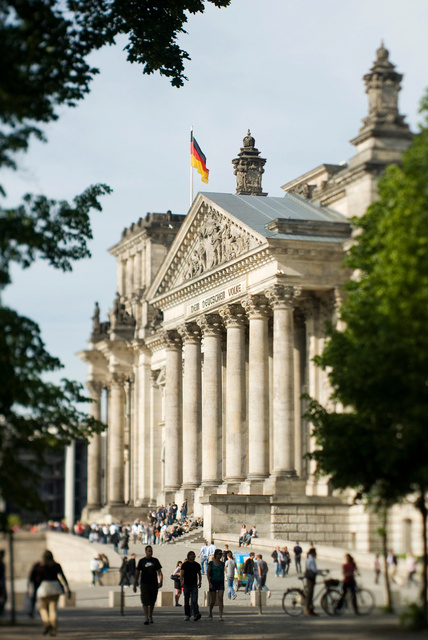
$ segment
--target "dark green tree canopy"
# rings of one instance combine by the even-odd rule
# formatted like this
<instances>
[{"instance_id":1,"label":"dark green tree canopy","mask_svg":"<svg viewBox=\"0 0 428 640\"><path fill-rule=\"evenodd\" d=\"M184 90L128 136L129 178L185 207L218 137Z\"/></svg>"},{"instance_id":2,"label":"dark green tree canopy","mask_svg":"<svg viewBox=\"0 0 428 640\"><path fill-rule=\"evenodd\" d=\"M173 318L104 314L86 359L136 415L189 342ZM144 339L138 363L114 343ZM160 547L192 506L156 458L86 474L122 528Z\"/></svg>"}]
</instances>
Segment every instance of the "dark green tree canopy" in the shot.
<instances>
[{"instance_id":1,"label":"dark green tree canopy","mask_svg":"<svg viewBox=\"0 0 428 640\"><path fill-rule=\"evenodd\" d=\"M314 400L310 401L307 415L314 425L314 434L319 448L310 456L316 460L318 472L331 475L332 486L342 489L351 487L370 496L372 501L389 506L413 494L418 497L414 502L422 515L424 560L422 599L424 614L428 621L427 509L426 498L428 487L428 331L428 130L428 93L421 105L426 119L408 151L403 155L402 166L389 166L379 184L379 199L369 207L363 218L353 220L356 232L355 242L346 259L346 264L355 274L347 286L348 293L340 310L345 329L329 328L329 338L317 364L327 370L332 389L331 400L337 405L332 409L327 409ZM336 411L338 403L342 404L341 411Z\"/></svg>"},{"instance_id":2,"label":"dark green tree canopy","mask_svg":"<svg viewBox=\"0 0 428 640\"><path fill-rule=\"evenodd\" d=\"M128 61L142 65L143 73L151 74L157 71L170 79L172 86L181 87L187 78L184 74L184 63L191 58L176 42L180 34L186 33L184 27L190 14L203 13L207 1L218 7L227 7L231 0L163 0L159 2L139 0L0 0L0 121L5 125L0 133L0 162L15 167L14 152L20 149L26 149L31 135L44 136L36 123L45 123L58 118L58 105L74 106L89 92L91 79L99 72L86 61L89 53L106 45L113 45L118 35L128 35L129 42L125 48Z\"/></svg>"},{"instance_id":3,"label":"dark green tree canopy","mask_svg":"<svg viewBox=\"0 0 428 640\"><path fill-rule=\"evenodd\" d=\"M180 87L185 82L184 64L190 57L177 43L190 14L203 13L208 1L218 7L227 7L231 0L88 0L0 0L0 168L17 169L16 153L27 150L32 136L45 141L42 125L58 119L59 107L76 105L90 90L90 82L99 71L86 61L90 53L106 45L113 45L119 35L128 35L127 60L142 65L143 74L157 72L169 78L173 86ZM44 466L48 452L60 449L73 440L87 440L105 427L87 416L87 399L80 384L66 380L57 385L48 382L45 375L62 369L61 361L47 353L37 324L1 304L1 292L11 281L11 267L14 262L27 269L37 259L44 259L54 268L71 271L74 261L91 256L88 243L92 238L90 213L101 209L100 198L112 190L103 184L89 187L71 203L51 200L48 196L26 195L18 207L0 207L0 497L30 511L43 510L38 493L37 476ZM0 185L0 196L6 193Z\"/></svg>"}]
</instances>

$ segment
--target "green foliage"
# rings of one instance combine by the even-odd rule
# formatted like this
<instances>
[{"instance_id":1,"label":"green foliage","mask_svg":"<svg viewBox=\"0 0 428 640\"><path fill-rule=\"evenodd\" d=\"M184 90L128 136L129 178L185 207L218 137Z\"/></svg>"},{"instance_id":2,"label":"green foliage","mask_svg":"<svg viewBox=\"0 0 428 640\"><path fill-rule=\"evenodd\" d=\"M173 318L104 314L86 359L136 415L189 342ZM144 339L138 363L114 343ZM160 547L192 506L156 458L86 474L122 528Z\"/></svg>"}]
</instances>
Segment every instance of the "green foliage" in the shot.
<instances>
[{"instance_id":1,"label":"green foliage","mask_svg":"<svg viewBox=\"0 0 428 640\"><path fill-rule=\"evenodd\" d=\"M79 383L63 379L58 386L45 381L45 374L59 370L63 365L46 351L37 324L6 307L0 305L0 492L3 498L26 510L45 510L37 491L39 473L43 469L47 453L60 450L73 440L87 440L91 434L104 428L100 423L87 416L87 412L77 407L89 402ZM110 191L107 186L97 185L74 199L74 207L65 202L56 203L43 197L37 198L26 197L24 205L15 210L0 210L0 282L3 287L10 282L10 266L13 261L27 268L39 256L57 268L70 271L72 261L89 255L87 240L91 238L89 212L92 208L100 209L99 196Z\"/></svg>"},{"instance_id":2,"label":"green foliage","mask_svg":"<svg viewBox=\"0 0 428 640\"><path fill-rule=\"evenodd\" d=\"M31 138L46 141L41 125L56 120L61 106L74 106L89 93L91 80L99 71L87 62L88 54L106 45L113 45L118 35L128 35L127 60L143 65L143 73L151 74L156 71L170 79L173 86L180 87L185 82L184 63L190 56L176 43L190 14L203 13L207 1L218 7L228 7L230 0L162 0L158 2L141 0L0 0L0 146L0 168L17 169L16 153L27 151ZM102 424L90 418L80 407L88 401L80 384L64 379L58 386L45 381L45 374L59 370L62 364L45 350L38 325L0 303L0 497L30 511L44 510L37 493L37 481L49 452L58 451L73 440L85 440L103 428ZM94 185L71 202L50 200L47 196L26 195L21 205L14 208L0 207L0 291L11 282L10 272L13 262L26 269L38 258L63 271L70 271L74 261L89 257L88 242L92 237L89 213L94 210L101 211L99 197L112 191L105 185ZM5 195L5 189L0 185L0 195Z\"/></svg>"},{"instance_id":3,"label":"green foliage","mask_svg":"<svg viewBox=\"0 0 428 640\"><path fill-rule=\"evenodd\" d=\"M184 61L191 58L176 42L180 34L186 33L184 29L189 14L204 13L206 1L198 0L164 0L157 2L136 0L0 0L0 58L2 62L0 73L0 120L4 126L0 134L0 165L15 168L14 154L18 149L27 150L31 136L44 137L36 123L46 123L58 118L58 105L74 106L89 93L91 80L100 71L87 62L88 55L93 51L114 43L118 35L126 34L130 41L125 48L128 61L143 65L143 73L150 74L157 72L171 79L172 86L181 87L187 78L184 74ZM206 0L218 7L227 7L230 0Z\"/></svg>"},{"instance_id":4,"label":"green foliage","mask_svg":"<svg viewBox=\"0 0 428 640\"><path fill-rule=\"evenodd\" d=\"M330 474L332 486L338 488L351 487L368 496L378 509L388 507L412 493L418 495L415 504L422 517L424 554L427 548L428 439L426 435L428 406L428 234L428 92L420 107L426 118L409 150L403 155L402 166L389 166L379 184L379 199L370 206L362 218L353 220L356 232L355 242L345 261L347 267L354 271L355 277L347 286L348 295L341 308L344 331L329 327L329 339L316 364L327 370L333 391L331 401L344 407L342 412L329 411L313 400L309 403L308 416L314 425L314 433L319 448L310 456L316 460L318 473ZM421 598L423 614L426 623L428 612L428 564L424 561ZM416 607L411 614L416 621Z\"/></svg>"},{"instance_id":5,"label":"green foliage","mask_svg":"<svg viewBox=\"0 0 428 640\"><path fill-rule=\"evenodd\" d=\"M400 616L400 623L407 629L413 631L418 631L423 630L428 628L428 619L425 612L423 607L422 607L416 603L411 603Z\"/></svg>"},{"instance_id":6,"label":"green foliage","mask_svg":"<svg viewBox=\"0 0 428 640\"><path fill-rule=\"evenodd\" d=\"M353 221L357 231L356 242L346 258L346 265L359 275L347 285L348 294L341 308L341 315L346 327L342 332L330 327L329 338L323 353L317 360L318 365L329 370L329 378L333 391L332 399L346 407L343 413L329 412L314 401L310 404L308 413L315 426L315 436L321 449L313 454L320 472L331 474L333 487L353 486L363 491L373 491L386 500L392 502L411 491L428 487L428 440L426 436L426 417L428 413L428 333L425 328L428 321L428 162L428 127L423 127L404 157L402 166L389 166L379 184L379 199L371 205L363 217ZM348 451L354 462L350 465L344 451Z\"/></svg>"}]
</instances>

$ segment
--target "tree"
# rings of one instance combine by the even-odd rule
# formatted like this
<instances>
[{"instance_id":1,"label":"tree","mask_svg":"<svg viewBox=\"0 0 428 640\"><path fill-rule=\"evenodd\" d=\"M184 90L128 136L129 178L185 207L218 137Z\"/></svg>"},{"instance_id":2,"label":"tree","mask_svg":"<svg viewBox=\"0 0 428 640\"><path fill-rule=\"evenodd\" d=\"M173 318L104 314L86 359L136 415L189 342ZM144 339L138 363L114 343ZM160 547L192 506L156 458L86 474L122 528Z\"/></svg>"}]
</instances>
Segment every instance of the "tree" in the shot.
<instances>
[{"instance_id":1,"label":"tree","mask_svg":"<svg viewBox=\"0 0 428 640\"><path fill-rule=\"evenodd\" d=\"M44 137L38 123L46 123L58 118L57 108L61 105L75 106L90 91L90 82L99 70L89 65L86 58L93 51L115 43L115 38L124 33L130 40L125 48L129 62L143 65L143 73L151 74L156 71L170 79L173 86L181 87L186 79L183 63L191 58L177 43L178 35L186 33L187 14L204 13L206 1L218 7L227 7L231 0L92 0L0 0L0 120L4 125L0 133L0 166L16 167L14 155L17 150L27 150L31 136Z\"/></svg>"},{"instance_id":2,"label":"tree","mask_svg":"<svg viewBox=\"0 0 428 640\"><path fill-rule=\"evenodd\" d=\"M424 560L422 602L424 614L427 620L427 533L428 443L427 432L428 396L428 240L428 92L422 101L421 111L425 119L409 150L403 155L402 166L389 166L379 184L379 199L371 205L362 219L353 219L357 234L354 245L344 261L356 275L346 287L348 294L341 307L341 315L345 328L341 330L330 327L327 344L316 364L329 371L333 403L341 403L345 409L340 413L323 407L313 400L309 406L308 415L314 424L314 433L319 449L312 454L319 472L331 475L332 485L337 488L353 487L361 493L368 493L385 505L391 505L408 496L415 496L414 503L422 516Z\"/></svg>"},{"instance_id":3,"label":"tree","mask_svg":"<svg viewBox=\"0 0 428 640\"><path fill-rule=\"evenodd\" d=\"M76 105L90 91L90 82L99 71L87 62L87 55L103 46L114 44L118 35L125 34L130 38L126 49L128 61L143 64L143 73L157 72L170 78L172 86L181 87L185 81L184 62L190 57L177 43L178 36L183 33L188 14L204 13L204 0L162 0L157 2L142 0L0 0L0 168L17 169L16 154L28 149L32 136L45 141L42 125L57 119L59 107ZM0 300L0 497L19 507L34 511L43 509L37 491L37 475L45 465L46 453L60 449L73 440L87 440L104 426L90 417L79 407L89 401L80 384L67 380L56 385L46 381L46 374L61 368L61 361L47 353L37 324L2 305ZM27 269L37 259L47 260L52 267L70 271L74 261L89 257L88 241L92 238L90 212L101 209L100 197L112 191L105 185L94 185L70 202L50 200L47 196L26 195L21 205L13 208L0 207L0 292L11 283L10 268L14 262ZM206 0L218 7L227 7L231 0ZM0 185L0 194L5 195L5 189Z\"/></svg>"}]
</instances>

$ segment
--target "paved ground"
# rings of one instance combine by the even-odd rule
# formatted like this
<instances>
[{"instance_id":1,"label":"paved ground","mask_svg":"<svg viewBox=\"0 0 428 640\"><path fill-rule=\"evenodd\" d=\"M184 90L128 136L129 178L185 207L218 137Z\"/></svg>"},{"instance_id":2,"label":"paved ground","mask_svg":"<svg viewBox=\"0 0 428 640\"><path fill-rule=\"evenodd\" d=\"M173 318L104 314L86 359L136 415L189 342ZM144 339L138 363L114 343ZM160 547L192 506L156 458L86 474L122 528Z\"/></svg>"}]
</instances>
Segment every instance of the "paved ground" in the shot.
<instances>
[{"instance_id":1,"label":"paved ground","mask_svg":"<svg viewBox=\"0 0 428 640\"><path fill-rule=\"evenodd\" d=\"M225 622L221 623L218 619L208 620L206 607L201 607L202 619L197 622L184 622L183 609L178 607L158 608L155 612L155 623L147 627L143 625L143 618L139 597L133 594L131 589L125 589L126 597L125 616L121 616L120 609L108 609L108 595L111 590L118 590L118 587L92 587L88 584L72 585L72 589L76 594L76 609L59 610L59 635L66 640L84 639L89 640L130 640L154 636L166 640L199 637L209 640L213 639L274 640L296 639L303 640L352 640L356 638L402 640L406 638L428 638L428 634L410 634L399 628L397 616L386 616L378 611L369 617L357 617L351 614L332 619L323 614L316 618L290 618L284 614L281 607L282 595L287 588L300 584L293 567L290 576L283 579L273 576L273 565L269 554L265 554L270 570L267 582L273 594L261 616L256 608L250 606L249 597L239 591L237 600L225 602ZM173 584L169 576L175 567L177 560L183 560L190 548L199 553L200 541L184 541L177 544L156 547L155 554L163 565L165 589L172 590ZM7 613L0 626L0 640L24 640L41 636L42 626L38 614L31 620L18 610L17 626L12 628L7 623ZM383 595L381 586L374 586L372 573L363 571L361 579L364 585L374 591L378 602L382 602ZM340 567L320 560L317 564L321 567L329 567L334 576L340 577ZM411 600L416 598L417 589L399 589L404 597ZM130 553L135 551L140 558L145 552L141 544L130 547ZM25 589L24 584L18 584L18 589ZM206 591L206 577L202 589ZM201 593L199 600L204 601Z\"/></svg>"},{"instance_id":2,"label":"paved ground","mask_svg":"<svg viewBox=\"0 0 428 640\"><path fill-rule=\"evenodd\" d=\"M212 622L203 616L199 622L185 622L182 613L177 613L177 609L155 609L154 624L147 627L143 625L143 618L140 612L134 609L127 611L123 618L117 610L107 609L65 610L60 612L59 627L59 636L65 640L123 640L131 640L149 637L155 637L167 640L186 640L190 638L203 638L207 640L229 639L256 640L335 640L351 640L363 638L367 640L402 640L409 638L416 640L427 638L427 634L405 632L399 626L396 618L377 613L367 618L359 618L351 615L333 619L326 616L293 619L287 616L277 607L266 609L261 616L256 611L230 605L225 611L225 619L222 624L216 617ZM40 637L42 628L39 620L29 621L27 620L13 628L1 625L0 632L1 640L27 640Z\"/></svg>"}]
</instances>

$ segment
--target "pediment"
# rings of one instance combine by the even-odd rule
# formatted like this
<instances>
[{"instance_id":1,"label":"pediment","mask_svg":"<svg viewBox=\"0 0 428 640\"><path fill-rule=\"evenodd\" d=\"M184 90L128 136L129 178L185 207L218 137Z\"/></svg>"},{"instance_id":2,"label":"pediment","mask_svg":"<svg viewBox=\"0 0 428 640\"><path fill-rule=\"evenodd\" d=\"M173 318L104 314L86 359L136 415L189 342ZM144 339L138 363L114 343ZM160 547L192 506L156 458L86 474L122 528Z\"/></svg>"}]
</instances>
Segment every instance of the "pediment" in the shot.
<instances>
[{"instance_id":1,"label":"pediment","mask_svg":"<svg viewBox=\"0 0 428 640\"><path fill-rule=\"evenodd\" d=\"M218 208L208 201L202 201L196 211L190 211L188 215L192 218L184 224L182 229L183 234L179 233L164 264L165 269L161 279L153 293L157 296L221 267L263 244L265 240L243 223L225 211Z\"/></svg>"}]
</instances>

